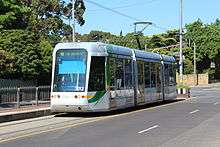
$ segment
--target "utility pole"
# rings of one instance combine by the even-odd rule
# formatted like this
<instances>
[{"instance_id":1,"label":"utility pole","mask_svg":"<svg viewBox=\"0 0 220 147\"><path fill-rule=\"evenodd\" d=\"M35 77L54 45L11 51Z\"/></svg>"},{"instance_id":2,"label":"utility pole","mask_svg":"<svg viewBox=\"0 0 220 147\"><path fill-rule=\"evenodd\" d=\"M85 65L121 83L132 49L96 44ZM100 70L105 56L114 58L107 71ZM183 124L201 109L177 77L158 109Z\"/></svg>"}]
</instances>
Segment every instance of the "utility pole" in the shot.
<instances>
[{"instance_id":1,"label":"utility pole","mask_svg":"<svg viewBox=\"0 0 220 147\"><path fill-rule=\"evenodd\" d=\"M75 4L75 0L72 0L72 19L73 23L72 26L73 24L72 31L72 41L75 42L75 6L74 8Z\"/></svg>"},{"instance_id":2,"label":"utility pole","mask_svg":"<svg viewBox=\"0 0 220 147\"><path fill-rule=\"evenodd\" d=\"M197 85L198 81L197 82L197 77L196 64L196 45L194 41L194 85Z\"/></svg>"},{"instance_id":3,"label":"utility pole","mask_svg":"<svg viewBox=\"0 0 220 147\"><path fill-rule=\"evenodd\" d=\"M179 64L180 66L179 65L180 77L180 84L183 84L183 0L180 0L180 57Z\"/></svg>"}]
</instances>

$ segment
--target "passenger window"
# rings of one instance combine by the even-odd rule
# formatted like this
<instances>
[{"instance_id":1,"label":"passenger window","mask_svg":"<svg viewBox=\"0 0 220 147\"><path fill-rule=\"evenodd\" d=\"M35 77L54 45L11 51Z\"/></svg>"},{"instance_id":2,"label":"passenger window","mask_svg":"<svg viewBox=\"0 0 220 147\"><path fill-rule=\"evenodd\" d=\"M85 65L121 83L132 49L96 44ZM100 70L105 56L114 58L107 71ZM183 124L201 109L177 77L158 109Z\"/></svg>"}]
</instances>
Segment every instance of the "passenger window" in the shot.
<instances>
[{"instance_id":1,"label":"passenger window","mask_svg":"<svg viewBox=\"0 0 220 147\"><path fill-rule=\"evenodd\" d=\"M168 64L164 64L164 71L165 81L165 85L168 86L169 86L169 65Z\"/></svg>"},{"instance_id":2,"label":"passenger window","mask_svg":"<svg viewBox=\"0 0 220 147\"><path fill-rule=\"evenodd\" d=\"M125 80L125 88L127 89L131 89L132 87L132 61L127 59L125 59L124 64L125 69L125 73L124 76L125 74L124 80L125 78L124 82Z\"/></svg>"},{"instance_id":3,"label":"passenger window","mask_svg":"<svg viewBox=\"0 0 220 147\"><path fill-rule=\"evenodd\" d=\"M156 87L156 63L152 63L151 66L152 64L151 71L151 87Z\"/></svg>"},{"instance_id":4,"label":"passenger window","mask_svg":"<svg viewBox=\"0 0 220 147\"><path fill-rule=\"evenodd\" d=\"M175 65L174 64L170 64L169 67L169 82L171 86L176 84L176 78Z\"/></svg>"},{"instance_id":5,"label":"passenger window","mask_svg":"<svg viewBox=\"0 0 220 147\"><path fill-rule=\"evenodd\" d=\"M91 59L90 71L89 82L88 91L101 91L105 90L105 57L100 57L92 56Z\"/></svg>"},{"instance_id":6,"label":"passenger window","mask_svg":"<svg viewBox=\"0 0 220 147\"><path fill-rule=\"evenodd\" d=\"M117 90L124 89L124 72L123 63L123 59L116 59L116 64L117 62L116 67L116 84Z\"/></svg>"},{"instance_id":7,"label":"passenger window","mask_svg":"<svg viewBox=\"0 0 220 147\"><path fill-rule=\"evenodd\" d=\"M144 85L144 69L143 62L142 61L138 61L138 83L139 89L143 89Z\"/></svg>"},{"instance_id":8,"label":"passenger window","mask_svg":"<svg viewBox=\"0 0 220 147\"><path fill-rule=\"evenodd\" d=\"M156 82L157 92L161 92L161 64L160 63L156 63Z\"/></svg>"},{"instance_id":9,"label":"passenger window","mask_svg":"<svg viewBox=\"0 0 220 147\"><path fill-rule=\"evenodd\" d=\"M145 74L145 88L147 88L151 87L151 68L150 67L151 63L145 63L144 74L145 72L144 76Z\"/></svg>"},{"instance_id":10,"label":"passenger window","mask_svg":"<svg viewBox=\"0 0 220 147\"><path fill-rule=\"evenodd\" d=\"M116 86L115 72L116 69L115 64L115 58L109 57L108 59L109 71L110 85L110 90L115 90L116 89L115 84Z\"/></svg>"}]
</instances>

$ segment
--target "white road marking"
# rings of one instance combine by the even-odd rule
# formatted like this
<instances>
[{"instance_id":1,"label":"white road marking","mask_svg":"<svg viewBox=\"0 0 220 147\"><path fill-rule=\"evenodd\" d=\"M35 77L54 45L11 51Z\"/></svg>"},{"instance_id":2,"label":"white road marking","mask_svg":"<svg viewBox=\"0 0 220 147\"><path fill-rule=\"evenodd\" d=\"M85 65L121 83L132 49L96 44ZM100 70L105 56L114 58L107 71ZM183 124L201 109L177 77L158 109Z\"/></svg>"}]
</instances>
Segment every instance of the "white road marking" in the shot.
<instances>
[{"instance_id":1,"label":"white road marking","mask_svg":"<svg viewBox=\"0 0 220 147\"><path fill-rule=\"evenodd\" d=\"M143 130L137 133L141 134L151 130L159 127L159 125L154 125L156 126L153 126L147 129Z\"/></svg>"},{"instance_id":2,"label":"white road marking","mask_svg":"<svg viewBox=\"0 0 220 147\"><path fill-rule=\"evenodd\" d=\"M195 110L189 113L189 114L193 114L200 111L201 110L196 109L198 110Z\"/></svg>"},{"instance_id":3,"label":"white road marking","mask_svg":"<svg viewBox=\"0 0 220 147\"><path fill-rule=\"evenodd\" d=\"M218 105L219 103L220 102L216 102L215 104L214 102L214 105Z\"/></svg>"}]
</instances>

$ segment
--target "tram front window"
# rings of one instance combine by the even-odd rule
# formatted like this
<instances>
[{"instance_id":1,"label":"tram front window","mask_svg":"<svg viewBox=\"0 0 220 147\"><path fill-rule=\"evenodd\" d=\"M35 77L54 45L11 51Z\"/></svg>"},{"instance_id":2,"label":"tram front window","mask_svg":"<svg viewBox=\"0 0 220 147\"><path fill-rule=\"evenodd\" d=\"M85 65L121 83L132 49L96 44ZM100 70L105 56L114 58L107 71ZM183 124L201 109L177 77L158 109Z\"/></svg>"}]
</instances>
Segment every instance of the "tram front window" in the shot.
<instances>
[{"instance_id":1,"label":"tram front window","mask_svg":"<svg viewBox=\"0 0 220 147\"><path fill-rule=\"evenodd\" d=\"M56 92L80 92L85 91L86 68L87 52L84 50L80 49L78 50L61 50L57 51L56 55L56 59L55 66L53 91Z\"/></svg>"}]
</instances>

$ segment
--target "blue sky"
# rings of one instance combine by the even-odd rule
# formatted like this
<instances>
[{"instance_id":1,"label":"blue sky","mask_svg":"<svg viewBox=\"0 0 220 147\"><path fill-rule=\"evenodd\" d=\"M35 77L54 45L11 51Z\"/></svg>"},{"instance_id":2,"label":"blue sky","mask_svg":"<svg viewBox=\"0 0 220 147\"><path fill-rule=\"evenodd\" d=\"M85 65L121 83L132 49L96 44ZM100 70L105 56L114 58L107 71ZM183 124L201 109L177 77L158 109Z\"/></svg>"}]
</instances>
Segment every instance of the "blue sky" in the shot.
<instances>
[{"instance_id":1,"label":"blue sky","mask_svg":"<svg viewBox=\"0 0 220 147\"><path fill-rule=\"evenodd\" d=\"M122 13L143 21L150 21L157 25L159 28L151 26L147 28L144 32L145 35L151 35L160 33L164 32L168 29L179 29L179 0L90 0L109 8L112 8ZM88 33L92 30L98 30L112 33L118 35L122 29L124 35L125 34L133 31L133 25L132 25L135 21L119 15L107 10L101 8L84 0L87 9L84 15L86 21L85 25L81 27L78 24L76 27L76 31L82 34ZM220 18L220 0L183 0L184 8L183 7L184 15L184 24L189 23L195 21L199 18L205 23L209 23L213 22L218 18ZM116 8L120 6L122 8Z\"/></svg>"}]
</instances>

